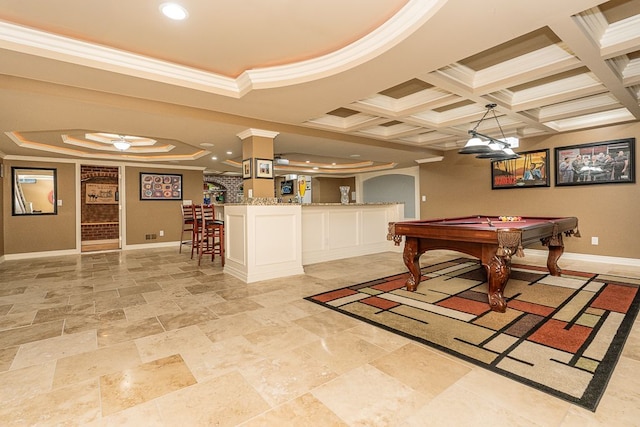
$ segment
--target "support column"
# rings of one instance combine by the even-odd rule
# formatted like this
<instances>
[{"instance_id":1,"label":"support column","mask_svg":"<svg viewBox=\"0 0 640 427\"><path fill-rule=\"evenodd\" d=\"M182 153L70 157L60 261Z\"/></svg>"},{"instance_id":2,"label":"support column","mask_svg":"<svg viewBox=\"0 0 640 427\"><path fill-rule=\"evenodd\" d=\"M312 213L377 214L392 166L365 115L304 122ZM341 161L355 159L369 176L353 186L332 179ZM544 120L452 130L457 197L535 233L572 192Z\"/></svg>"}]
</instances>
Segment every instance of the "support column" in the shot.
<instances>
[{"instance_id":1,"label":"support column","mask_svg":"<svg viewBox=\"0 0 640 427\"><path fill-rule=\"evenodd\" d=\"M269 131L250 128L236 135L243 141L242 147L243 163L242 169L243 171L243 194L245 198L266 197L275 197L273 168L274 148L274 143L275 137L280 133Z\"/></svg>"}]
</instances>

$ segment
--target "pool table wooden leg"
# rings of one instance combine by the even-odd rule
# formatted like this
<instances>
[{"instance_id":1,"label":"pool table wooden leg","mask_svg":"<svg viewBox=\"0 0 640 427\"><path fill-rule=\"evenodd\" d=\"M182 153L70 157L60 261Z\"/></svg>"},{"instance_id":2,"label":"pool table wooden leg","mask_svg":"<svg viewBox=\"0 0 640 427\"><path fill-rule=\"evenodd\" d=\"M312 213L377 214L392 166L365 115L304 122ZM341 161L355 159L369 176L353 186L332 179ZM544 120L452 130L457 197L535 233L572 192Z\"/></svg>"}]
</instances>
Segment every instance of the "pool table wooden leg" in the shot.
<instances>
[{"instance_id":1,"label":"pool table wooden leg","mask_svg":"<svg viewBox=\"0 0 640 427\"><path fill-rule=\"evenodd\" d=\"M560 257L564 251L564 246L549 246L548 249L549 250L547 262L547 267L551 275L556 276L561 276L561 269L558 267L557 262Z\"/></svg>"},{"instance_id":2,"label":"pool table wooden leg","mask_svg":"<svg viewBox=\"0 0 640 427\"><path fill-rule=\"evenodd\" d=\"M561 276L561 271L557 264L558 260L564 251L564 247L562 233L558 233L546 238L540 240L543 245L548 247L547 267L551 275L556 276Z\"/></svg>"},{"instance_id":3,"label":"pool table wooden leg","mask_svg":"<svg viewBox=\"0 0 640 427\"><path fill-rule=\"evenodd\" d=\"M421 254L418 250L418 238L406 236L403 254L403 260L408 269L409 269L410 275L406 282L406 289L409 291L415 291L421 279L421 274L419 260Z\"/></svg>"},{"instance_id":4,"label":"pool table wooden leg","mask_svg":"<svg viewBox=\"0 0 640 427\"><path fill-rule=\"evenodd\" d=\"M489 288L488 293L488 299L491 310L503 313L506 311L507 304L503 296L504 289L510 274L510 258L494 255L488 264L483 264L487 272L487 279Z\"/></svg>"}]
</instances>

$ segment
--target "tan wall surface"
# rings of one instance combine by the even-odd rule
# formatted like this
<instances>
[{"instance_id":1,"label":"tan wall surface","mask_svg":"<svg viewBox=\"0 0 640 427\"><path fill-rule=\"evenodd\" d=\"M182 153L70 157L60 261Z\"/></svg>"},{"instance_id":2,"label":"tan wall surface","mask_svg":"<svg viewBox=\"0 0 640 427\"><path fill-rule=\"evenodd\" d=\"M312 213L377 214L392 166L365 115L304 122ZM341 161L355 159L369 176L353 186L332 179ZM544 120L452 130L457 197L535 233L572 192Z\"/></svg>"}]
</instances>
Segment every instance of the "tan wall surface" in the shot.
<instances>
[{"instance_id":1,"label":"tan wall surface","mask_svg":"<svg viewBox=\"0 0 640 427\"><path fill-rule=\"evenodd\" d=\"M2 181L3 192L2 196L3 204L2 208L4 229L4 254L12 254L61 250L73 250L76 246L76 223L75 164L32 161L4 160L5 176ZM57 199L63 201L63 205L58 207L58 215L33 215L13 216L11 211L12 207L11 198L11 167L24 167L53 168L57 169Z\"/></svg>"},{"instance_id":2,"label":"tan wall surface","mask_svg":"<svg viewBox=\"0 0 640 427\"><path fill-rule=\"evenodd\" d=\"M176 241L180 240L181 222L181 207L182 201L158 201L140 200L140 172L155 173L182 174L183 190L183 200L191 200L195 204L201 204L203 197L203 175L202 171L129 167L125 167L126 193L126 210L125 214L126 230L126 245L147 244ZM156 239L150 240L145 240L146 234L156 234ZM160 230L164 231L164 237L159 236Z\"/></svg>"},{"instance_id":3,"label":"tan wall surface","mask_svg":"<svg viewBox=\"0 0 640 427\"><path fill-rule=\"evenodd\" d=\"M0 256L3 256L5 252L4 233L5 224L4 217L4 208L6 205L4 199L4 182L11 179L6 177L11 174L7 172L7 166L4 162L0 160L0 167L2 171L2 177L0 177L0 181L2 181L2 185L0 185L0 242L3 242L0 245Z\"/></svg>"},{"instance_id":4,"label":"tan wall surface","mask_svg":"<svg viewBox=\"0 0 640 427\"><path fill-rule=\"evenodd\" d=\"M350 192L355 191L355 177L341 178L320 177L318 178L312 178L312 203L340 203L341 199L340 186L350 186Z\"/></svg>"},{"instance_id":5,"label":"tan wall surface","mask_svg":"<svg viewBox=\"0 0 640 427\"><path fill-rule=\"evenodd\" d=\"M421 202L421 219L428 219L479 214L484 215L551 216L574 216L578 218L582 238L565 238L565 248L567 252L640 259L640 234L638 230L638 209L640 205L640 183L586 185L555 187L555 163L554 148L558 147L635 137L637 144L640 139L640 123L636 123L545 137L530 138L521 140L518 152L550 148L551 187L505 189L491 190L491 161L477 159L472 155L462 155L454 151L447 151L442 162L429 163L420 165L420 193L426 196L426 202ZM599 236L599 245L593 246L590 239ZM638 174L638 150L637 146L634 160Z\"/></svg>"},{"instance_id":6,"label":"tan wall surface","mask_svg":"<svg viewBox=\"0 0 640 427\"><path fill-rule=\"evenodd\" d=\"M256 159L261 159L272 160L274 156L273 139L266 137L256 136L252 136L243 140L243 160L251 159L251 169L252 167L251 179L244 179L244 196L247 197L250 189L253 197L275 197L274 184L274 179L260 178L256 178Z\"/></svg>"}]
</instances>

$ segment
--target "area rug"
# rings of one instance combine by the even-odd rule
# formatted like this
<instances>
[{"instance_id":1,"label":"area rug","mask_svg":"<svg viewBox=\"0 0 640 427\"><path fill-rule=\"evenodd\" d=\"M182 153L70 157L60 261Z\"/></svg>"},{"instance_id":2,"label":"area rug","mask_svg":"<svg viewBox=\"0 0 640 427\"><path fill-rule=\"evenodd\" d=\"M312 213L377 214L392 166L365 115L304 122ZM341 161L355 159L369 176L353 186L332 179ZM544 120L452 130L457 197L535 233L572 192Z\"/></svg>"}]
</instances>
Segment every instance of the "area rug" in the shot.
<instances>
[{"instance_id":1,"label":"area rug","mask_svg":"<svg viewBox=\"0 0 640 427\"><path fill-rule=\"evenodd\" d=\"M590 410L595 410L611 376L640 307L639 279L563 270L561 277L550 276L547 269L514 264L504 293L509 305L505 313L490 312L487 302L487 284L482 266L474 259L461 258L422 268L423 279L416 292L408 292L404 287L408 273L391 276L311 296L305 299L425 344Z\"/></svg>"}]
</instances>

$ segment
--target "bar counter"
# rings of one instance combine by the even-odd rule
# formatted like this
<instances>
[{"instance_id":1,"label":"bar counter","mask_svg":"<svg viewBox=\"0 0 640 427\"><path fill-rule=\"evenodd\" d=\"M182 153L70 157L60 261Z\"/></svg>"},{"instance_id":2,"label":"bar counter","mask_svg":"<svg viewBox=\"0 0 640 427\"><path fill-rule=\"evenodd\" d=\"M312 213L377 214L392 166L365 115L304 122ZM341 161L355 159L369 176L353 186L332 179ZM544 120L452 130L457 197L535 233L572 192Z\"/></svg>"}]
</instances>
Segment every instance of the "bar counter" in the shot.
<instances>
[{"instance_id":1,"label":"bar counter","mask_svg":"<svg viewBox=\"0 0 640 427\"><path fill-rule=\"evenodd\" d=\"M404 204L392 203L313 203L309 204L289 203L279 203L271 198L217 206L216 217L225 221L226 264L223 271L248 283L304 273L303 265L387 251L399 251L399 249L386 239L388 223L404 220Z\"/></svg>"}]
</instances>

